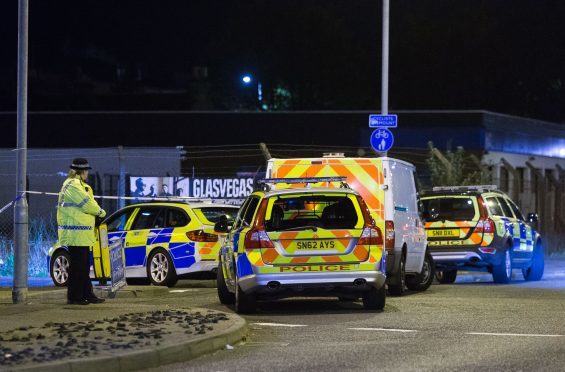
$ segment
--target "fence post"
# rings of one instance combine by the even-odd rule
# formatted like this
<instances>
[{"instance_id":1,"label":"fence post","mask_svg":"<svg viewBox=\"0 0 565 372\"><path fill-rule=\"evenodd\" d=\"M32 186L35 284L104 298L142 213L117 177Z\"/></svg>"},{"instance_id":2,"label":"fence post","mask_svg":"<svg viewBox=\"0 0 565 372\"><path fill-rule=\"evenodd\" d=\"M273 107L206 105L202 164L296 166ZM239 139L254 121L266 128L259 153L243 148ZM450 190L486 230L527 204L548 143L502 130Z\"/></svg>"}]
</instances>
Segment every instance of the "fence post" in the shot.
<instances>
[{"instance_id":1,"label":"fence post","mask_svg":"<svg viewBox=\"0 0 565 372\"><path fill-rule=\"evenodd\" d=\"M535 197L536 203L536 208L541 220L539 224L541 232L547 232L549 224L546 220L546 208L545 201L546 189L545 184L546 186L545 178L542 172L537 169L528 161L524 164L526 164L531 171L534 177L536 184L536 193Z\"/></svg>"},{"instance_id":2,"label":"fence post","mask_svg":"<svg viewBox=\"0 0 565 372\"><path fill-rule=\"evenodd\" d=\"M118 196L120 197L118 201L118 209L125 208L125 199L122 198L125 197L125 187L126 183L125 176L125 163L123 153L123 146L119 145L118 148L119 173L118 188Z\"/></svg>"}]
</instances>

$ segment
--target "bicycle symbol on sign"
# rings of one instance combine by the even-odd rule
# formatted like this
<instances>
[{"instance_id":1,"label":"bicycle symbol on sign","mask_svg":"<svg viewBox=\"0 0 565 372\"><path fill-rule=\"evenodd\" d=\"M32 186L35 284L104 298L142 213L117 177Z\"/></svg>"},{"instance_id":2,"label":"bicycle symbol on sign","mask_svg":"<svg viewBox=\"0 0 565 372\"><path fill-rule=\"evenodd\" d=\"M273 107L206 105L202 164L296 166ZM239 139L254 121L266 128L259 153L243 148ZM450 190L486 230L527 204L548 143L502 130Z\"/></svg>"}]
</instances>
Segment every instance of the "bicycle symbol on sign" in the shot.
<instances>
[{"instance_id":1,"label":"bicycle symbol on sign","mask_svg":"<svg viewBox=\"0 0 565 372\"><path fill-rule=\"evenodd\" d=\"M374 135L376 139L381 138L386 139L390 136L389 135L386 131L382 130L378 130Z\"/></svg>"}]
</instances>

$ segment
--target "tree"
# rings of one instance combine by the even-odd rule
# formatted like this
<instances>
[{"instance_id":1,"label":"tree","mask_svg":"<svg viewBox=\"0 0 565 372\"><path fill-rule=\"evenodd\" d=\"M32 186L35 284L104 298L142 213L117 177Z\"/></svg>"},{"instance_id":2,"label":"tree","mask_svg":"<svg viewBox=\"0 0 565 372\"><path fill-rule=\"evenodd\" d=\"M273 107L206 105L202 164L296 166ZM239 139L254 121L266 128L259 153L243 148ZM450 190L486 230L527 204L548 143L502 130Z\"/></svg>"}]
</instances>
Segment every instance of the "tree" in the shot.
<instances>
[{"instance_id":1,"label":"tree","mask_svg":"<svg viewBox=\"0 0 565 372\"><path fill-rule=\"evenodd\" d=\"M444 155L438 149L434 147L431 141L427 143L430 151L429 156L426 162L431 172L431 180L433 186L458 186L467 185L488 184L492 182L492 178L487 165L483 164L475 155L468 155L461 146L457 147L456 151L447 150Z\"/></svg>"}]
</instances>

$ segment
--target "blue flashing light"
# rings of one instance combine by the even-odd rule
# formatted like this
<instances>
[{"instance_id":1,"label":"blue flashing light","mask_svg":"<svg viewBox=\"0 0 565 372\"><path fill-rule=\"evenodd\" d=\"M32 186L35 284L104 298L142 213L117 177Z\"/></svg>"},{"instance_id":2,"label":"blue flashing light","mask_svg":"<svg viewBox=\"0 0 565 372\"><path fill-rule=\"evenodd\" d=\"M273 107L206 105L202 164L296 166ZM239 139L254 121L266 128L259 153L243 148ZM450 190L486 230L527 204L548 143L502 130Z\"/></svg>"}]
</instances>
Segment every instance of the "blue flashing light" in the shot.
<instances>
[{"instance_id":1,"label":"blue flashing light","mask_svg":"<svg viewBox=\"0 0 565 372\"><path fill-rule=\"evenodd\" d=\"M242 77L242 82L245 84L250 84L252 80L251 77L252 76L246 75Z\"/></svg>"}]
</instances>

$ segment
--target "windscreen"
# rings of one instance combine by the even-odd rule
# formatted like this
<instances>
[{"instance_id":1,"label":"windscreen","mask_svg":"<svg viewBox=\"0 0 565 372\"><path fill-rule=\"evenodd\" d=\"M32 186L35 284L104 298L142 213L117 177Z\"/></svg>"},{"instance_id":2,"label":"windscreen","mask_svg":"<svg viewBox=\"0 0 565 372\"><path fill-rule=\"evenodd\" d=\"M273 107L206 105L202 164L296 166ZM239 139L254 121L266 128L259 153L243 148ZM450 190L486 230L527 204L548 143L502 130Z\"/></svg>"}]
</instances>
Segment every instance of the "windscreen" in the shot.
<instances>
[{"instance_id":1,"label":"windscreen","mask_svg":"<svg viewBox=\"0 0 565 372\"><path fill-rule=\"evenodd\" d=\"M265 228L269 231L299 230L310 227L329 229L353 229L357 225L359 218L353 200L344 195L337 196L315 195L302 195L289 197L279 198L275 201L271 208L270 218L265 221Z\"/></svg>"},{"instance_id":2,"label":"windscreen","mask_svg":"<svg viewBox=\"0 0 565 372\"><path fill-rule=\"evenodd\" d=\"M475 198L461 197L457 198L444 197L440 198L422 199L423 207L423 216L426 221L441 221L445 220L454 221L469 221L474 220L476 215Z\"/></svg>"},{"instance_id":3,"label":"windscreen","mask_svg":"<svg viewBox=\"0 0 565 372\"><path fill-rule=\"evenodd\" d=\"M214 224L220 221L219 220L220 216L224 215L228 216L228 221L233 221L239 209L238 208L222 207L203 207L201 208L195 208L194 211L202 222L209 224Z\"/></svg>"}]
</instances>

